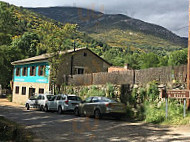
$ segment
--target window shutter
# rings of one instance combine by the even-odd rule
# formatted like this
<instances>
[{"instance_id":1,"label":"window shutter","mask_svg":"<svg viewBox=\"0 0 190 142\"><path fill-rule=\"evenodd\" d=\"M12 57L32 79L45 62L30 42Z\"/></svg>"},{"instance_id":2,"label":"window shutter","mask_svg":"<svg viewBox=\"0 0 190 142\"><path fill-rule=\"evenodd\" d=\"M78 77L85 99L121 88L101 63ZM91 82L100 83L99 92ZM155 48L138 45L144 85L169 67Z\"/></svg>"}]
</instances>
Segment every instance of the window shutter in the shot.
<instances>
[{"instance_id":1,"label":"window shutter","mask_svg":"<svg viewBox=\"0 0 190 142\"><path fill-rule=\"evenodd\" d=\"M40 76L40 74L41 66L38 66L38 76Z\"/></svg>"},{"instance_id":2,"label":"window shutter","mask_svg":"<svg viewBox=\"0 0 190 142\"><path fill-rule=\"evenodd\" d=\"M30 68L30 76L32 76L32 65Z\"/></svg>"}]
</instances>

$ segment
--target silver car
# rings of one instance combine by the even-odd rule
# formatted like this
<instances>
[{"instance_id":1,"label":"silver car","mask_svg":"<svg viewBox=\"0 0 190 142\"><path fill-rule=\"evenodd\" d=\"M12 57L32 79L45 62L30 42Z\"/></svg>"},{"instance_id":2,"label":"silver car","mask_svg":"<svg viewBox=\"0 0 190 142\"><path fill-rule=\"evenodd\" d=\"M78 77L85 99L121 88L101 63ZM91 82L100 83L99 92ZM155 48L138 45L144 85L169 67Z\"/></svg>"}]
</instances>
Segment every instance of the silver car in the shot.
<instances>
[{"instance_id":1,"label":"silver car","mask_svg":"<svg viewBox=\"0 0 190 142\"><path fill-rule=\"evenodd\" d=\"M104 97L100 97L96 96L94 97L90 97L88 98L84 101L75 107L74 112L76 116L84 115L87 116L93 116L97 119L103 118L101 117L104 115L105 115L109 114L116 117L117 118L122 118L120 117L126 113L126 106L123 104L115 101L111 99Z\"/></svg>"},{"instance_id":2,"label":"silver car","mask_svg":"<svg viewBox=\"0 0 190 142\"><path fill-rule=\"evenodd\" d=\"M51 111L49 110L56 111L60 114L61 114L65 111L73 111L76 105L77 105L82 101L81 98L75 95L67 95L59 94L61 95L56 95L53 97L48 101L47 102L45 106L45 111Z\"/></svg>"},{"instance_id":3,"label":"silver car","mask_svg":"<svg viewBox=\"0 0 190 142\"><path fill-rule=\"evenodd\" d=\"M48 100L54 95L50 94L39 94L34 96L33 96L28 99L25 106L26 106L27 110L29 110L31 108L40 108L40 110L44 110L45 105Z\"/></svg>"}]
</instances>

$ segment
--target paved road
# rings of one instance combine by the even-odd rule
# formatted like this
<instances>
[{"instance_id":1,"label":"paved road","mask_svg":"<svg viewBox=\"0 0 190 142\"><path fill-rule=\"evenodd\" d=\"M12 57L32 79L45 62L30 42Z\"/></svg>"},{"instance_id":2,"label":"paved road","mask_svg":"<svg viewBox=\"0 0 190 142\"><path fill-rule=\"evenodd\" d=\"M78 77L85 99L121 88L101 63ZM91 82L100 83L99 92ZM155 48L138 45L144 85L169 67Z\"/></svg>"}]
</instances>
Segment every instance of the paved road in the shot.
<instances>
[{"instance_id":1,"label":"paved road","mask_svg":"<svg viewBox=\"0 0 190 142\"><path fill-rule=\"evenodd\" d=\"M22 106L16 105L12 103L5 101L7 100L0 99L0 115L17 122L17 123L24 124L26 128L34 132L37 137L36 141L53 141L60 142L58 141L67 142L101 142L130 142L134 141L141 142L151 141L156 142L156 141L161 142L175 141L190 142L190 126L186 126L174 128L172 127L160 126L142 123L133 123L121 121L111 120L106 119L100 120L96 120L92 118L80 117L76 117L71 114L67 114L59 115L56 113L49 112L49 113L33 110L28 111Z\"/></svg>"}]
</instances>

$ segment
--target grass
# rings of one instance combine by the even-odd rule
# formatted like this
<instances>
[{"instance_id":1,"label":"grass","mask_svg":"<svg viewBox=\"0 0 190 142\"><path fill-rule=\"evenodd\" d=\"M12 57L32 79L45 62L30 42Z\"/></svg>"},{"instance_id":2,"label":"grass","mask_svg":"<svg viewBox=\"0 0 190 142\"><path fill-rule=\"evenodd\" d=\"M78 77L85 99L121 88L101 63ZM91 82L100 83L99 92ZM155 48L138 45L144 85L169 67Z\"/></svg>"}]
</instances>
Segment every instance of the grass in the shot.
<instances>
[{"instance_id":1,"label":"grass","mask_svg":"<svg viewBox=\"0 0 190 142\"><path fill-rule=\"evenodd\" d=\"M146 115L145 122L157 124L168 125L189 125L190 123L190 112L188 111L187 110L187 114L185 118L183 116L183 105L178 103L177 101L172 101L169 103L168 110L168 117L166 120L165 103L163 103L159 106L157 106L157 103L149 103L145 105L146 113Z\"/></svg>"},{"instance_id":2,"label":"grass","mask_svg":"<svg viewBox=\"0 0 190 142\"><path fill-rule=\"evenodd\" d=\"M3 141L10 141L21 142L19 141L25 142L29 142L33 140L33 137L32 133L28 131L22 126L3 117L0 117L0 140Z\"/></svg>"}]
</instances>

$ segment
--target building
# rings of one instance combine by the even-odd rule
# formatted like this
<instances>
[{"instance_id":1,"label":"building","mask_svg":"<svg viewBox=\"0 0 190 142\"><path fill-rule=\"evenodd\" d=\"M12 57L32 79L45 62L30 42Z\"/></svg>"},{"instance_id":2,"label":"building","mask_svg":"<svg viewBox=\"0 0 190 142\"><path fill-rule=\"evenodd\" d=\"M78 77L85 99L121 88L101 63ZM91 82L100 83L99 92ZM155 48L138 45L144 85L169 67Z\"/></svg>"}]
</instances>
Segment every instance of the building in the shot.
<instances>
[{"instance_id":1,"label":"building","mask_svg":"<svg viewBox=\"0 0 190 142\"><path fill-rule=\"evenodd\" d=\"M12 65L14 65L13 82L13 102L20 103L25 103L25 102L28 98L36 93L40 93L42 94L51 91L50 81L50 67L51 69L49 62L50 54L44 54L42 55L41 55L30 58L12 62ZM88 73L107 72L109 67L112 65L87 48L79 48L81 49L71 50L66 51L68 52L63 52L59 53L62 55L58 74L59 78L58 82L59 84L63 83L62 77L65 75L83 74Z\"/></svg>"},{"instance_id":2,"label":"building","mask_svg":"<svg viewBox=\"0 0 190 142\"><path fill-rule=\"evenodd\" d=\"M125 64L124 67L120 67L112 66L108 68L108 71L109 73L114 72L122 72L130 70L132 70L132 68L130 68L128 64Z\"/></svg>"}]
</instances>

